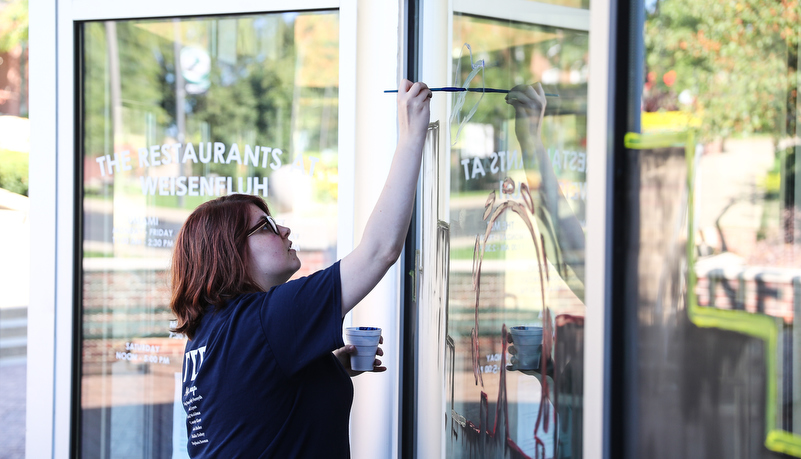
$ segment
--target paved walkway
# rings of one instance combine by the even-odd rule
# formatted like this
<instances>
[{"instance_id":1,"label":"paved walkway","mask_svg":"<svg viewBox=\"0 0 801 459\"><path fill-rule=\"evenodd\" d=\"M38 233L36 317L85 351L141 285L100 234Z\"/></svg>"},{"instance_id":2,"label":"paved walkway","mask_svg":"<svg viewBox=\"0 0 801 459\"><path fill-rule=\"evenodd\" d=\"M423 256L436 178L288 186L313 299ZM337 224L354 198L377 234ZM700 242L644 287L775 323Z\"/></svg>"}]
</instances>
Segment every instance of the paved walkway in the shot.
<instances>
[{"instance_id":1,"label":"paved walkway","mask_svg":"<svg viewBox=\"0 0 801 459\"><path fill-rule=\"evenodd\" d=\"M27 307L29 294L30 248L30 226L28 218L28 198L0 189L0 253L4 262L0 264L0 311L0 321L6 320L0 327L0 427L3 431L0 435L0 459L25 459L26 389L26 376L25 341L27 323L25 318L27 314L24 310L22 315L17 315L13 310ZM12 117L0 117L0 132L1 132ZM12 312L10 319L8 312ZM2 141L7 141L1 136Z\"/></svg>"},{"instance_id":2,"label":"paved walkway","mask_svg":"<svg viewBox=\"0 0 801 459\"><path fill-rule=\"evenodd\" d=\"M0 459L25 459L26 381L26 362L16 363L8 363L0 361L0 424L3 430L0 440Z\"/></svg>"}]
</instances>

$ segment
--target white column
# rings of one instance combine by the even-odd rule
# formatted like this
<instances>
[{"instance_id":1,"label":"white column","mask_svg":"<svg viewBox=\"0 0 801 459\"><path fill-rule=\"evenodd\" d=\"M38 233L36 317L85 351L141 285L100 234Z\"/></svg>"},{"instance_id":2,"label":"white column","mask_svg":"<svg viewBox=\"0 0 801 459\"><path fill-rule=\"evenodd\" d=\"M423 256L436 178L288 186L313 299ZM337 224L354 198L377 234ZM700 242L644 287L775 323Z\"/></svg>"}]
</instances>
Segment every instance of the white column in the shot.
<instances>
[{"instance_id":1,"label":"white column","mask_svg":"<svg viewBox=\"0 0 801 459\"><path fill-rule=\"evenodd\" d=\"M56 128L57 42L57 0L30 0L29 5L30 14L29 23L30 64L29 112L31 121L29 183L31 243L31 286L28 312L26 430L26 456L40 458L53 457L54 409L55 317L56 251L57 245L56 216L57 150Z\"/></svg>"},{"instance_id":2,"label":"white column","mask_svg":"<svg viewBox=\"0 0 801 459\"><path fill-rule=\"evenodd\" d=\"M397 141L397 108L395 95L382 93L386 89L397 89L398 66L402 55L399 40L399 2L364 0L356 0L357 20L355 149L354 188L354 247L360 239L369 216L386 179ZM383 361L388 370L379 374L363 374L354 379L355 393L351 419L351 449L353 459L384 458L397 457L399 424L400 352L400 309L399 294L402 284L397 263L372 292L356 308L350 315L354 326L375 326L383 328ZM343 127L353 121L343 120ZM346 15L343 4L342 16Z\"/></svg>"},{"instance_id":3,"label":"white column","mask_svg":"<svg viewBox=\"0 0 801 459\"><path fill-rule=\"evenodd\" d=\"M430 218L421 218L420 237L429 239L421 244L420 266L423 270L419 277L418 328L416 348L417 389L415 430L416 434L415 453L418 458L444 457L445 451L444 344L444 305L435 300L435 293L439 287L436 274L437 262L436 258L437 218L448 221L448 202L450 144L449 135L449 96L445 93L435 93L431 102L431 122L439 121L439 177L424 184L421 193L437 193L439 215L422 212ZM421 79L433 87L450 85L453 79L451 75L452 11L453 5L450 1L421 2L421 25L418 44L420 53ZM441 318L441 323L432 323L435 318Z\"/></svg>"},{"instance_id":4,"label":"white column","mask_svg":"<svg viewBox=\"0 0 801 459\"><path fill-rule=\"evenodd\" d=\"M614 118L610 105L614 95L610 89L613 83L610 64L615 58L611 38L611 6L609 0L594 0L590 9L588 104L587 160L588 164L587 175L586 277L585 304L584 381L583 458L598 459L609 457L608 444L605 440L609 408L604 402L609 389L609 340L606 327L610 311L609 296L609 268L611 261L607 255L611 246L608 229L611 223L611 176L608 172L612 150L609 146L612 141L609 135Z\"/></svg>"}]
</instances>

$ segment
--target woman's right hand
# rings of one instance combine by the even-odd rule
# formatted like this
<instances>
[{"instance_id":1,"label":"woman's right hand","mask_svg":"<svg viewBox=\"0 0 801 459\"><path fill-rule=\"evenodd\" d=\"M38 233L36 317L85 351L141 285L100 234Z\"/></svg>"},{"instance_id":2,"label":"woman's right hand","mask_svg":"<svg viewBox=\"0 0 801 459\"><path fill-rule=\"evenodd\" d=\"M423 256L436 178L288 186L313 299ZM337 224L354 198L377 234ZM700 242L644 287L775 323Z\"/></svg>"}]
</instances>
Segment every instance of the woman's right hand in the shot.
<instances>
[{"instance_id":1,"label":"woman's right hand","mask_svg":"<svg viewBox=\"0 0 801 459\"><path fill-rule=\"evenodd\" d=\"M399 132L399 139L384 186L368 219L361 240L351 253L345 256L340 263L342 318L364 298L380 281L402 252L414 207L415 193L422 161L423 151L430 118L430 102L432 91L423 83L412 83L407 80L401 80L397 97Z\"/></svg>"},{"instance_id":2,"label":"woman's right hand","mask_svg":"<svg viewBox=\"0 0 801 459\"><path fill-rule=\"evenodd\" d=\"M424 140L430 120L430 102L433 93L426 84L421 82L414 83L404 78L400 83L397 97L400 138L400 142L415 139Z\"/></svg>"}]
</instances>

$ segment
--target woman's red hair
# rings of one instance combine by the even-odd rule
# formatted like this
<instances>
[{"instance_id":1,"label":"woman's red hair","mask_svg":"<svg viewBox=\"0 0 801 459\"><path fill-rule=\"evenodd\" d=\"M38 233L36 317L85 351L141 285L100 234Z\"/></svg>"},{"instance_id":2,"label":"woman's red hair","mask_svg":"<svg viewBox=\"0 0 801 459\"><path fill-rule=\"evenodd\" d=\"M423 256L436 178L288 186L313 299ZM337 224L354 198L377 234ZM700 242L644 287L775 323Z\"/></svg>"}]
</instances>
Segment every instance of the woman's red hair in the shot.
<instances>
[{"instance_id":1,"label":"woman's red hair","mask_svg":"<svg viewBox=\"0 0 801 459\"><path fill-rule=\"evenodd\" d=\"M249 228L249 207L254 205L269 215L269 210L263 199L257 196L234 194L206 202L195 209L183 225L175 241L171 266L172 295L170 306L177 319L177 325L174 330L192 339L206 309L210 304L218 310L224 308L227 301L241 294L262 291L247 271L248 261L246 247L247 232Z\"/></svg>"}]
</instances>

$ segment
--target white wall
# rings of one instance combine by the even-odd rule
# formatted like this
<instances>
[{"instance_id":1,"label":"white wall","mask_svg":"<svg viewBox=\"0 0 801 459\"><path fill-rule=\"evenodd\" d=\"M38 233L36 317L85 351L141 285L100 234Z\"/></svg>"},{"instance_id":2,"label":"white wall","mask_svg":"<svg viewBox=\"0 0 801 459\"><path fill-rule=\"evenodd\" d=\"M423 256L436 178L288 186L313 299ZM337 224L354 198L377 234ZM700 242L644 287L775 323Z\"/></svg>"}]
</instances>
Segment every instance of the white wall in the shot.
<instances>
[{"instance_id":1,"label":"white wall","mask_svg":"<svg viewBox=\"0 0 801 459\"><path fill-rule=\"evenodd\" d=\"M36 242L30 247L31 266L30 275L33 280L28 311L28 335L26 437L26 455L32 458L67 457L68 451L63 451L58 457L54 453L54 433L55 415L62 415L55 412L55 330L56 242L59 234L56 222L56 164L57 160L56 139L56 41L56 0L29 0L30 86L29 92L31 129L29 183L31 240Z\"/></svg>"},{"instance_id":2,"label":"white wall","mask_svg":"<svg viewBox=\"0 0 801 459\"><path fill-rule=\"evenodd\" d=\"M399 62L402 56L399 44L399 1L358 0L358 13L356 69L356 146L355 150L354 243L358 241L386 178L396 145L397 133L397 108L395 95L382 93L386 89L397 89ZM397 457L399 424L400 338L400 313L399 296L402 283L397 263L374 290L350 315L354 326L377 326L382 328L384 356L382 360L388 371L378 374L363 374L354 379L355 394L351 419L352 458L357 459Z\"/></svg>"},{"instance_id":3,"label":"white wall","mask_svg":"<svg viewBox=\"0 0 801 459\"><path fill-rule=\"evenodd\" d=\"M0 189L0 250L3 260L0 264L0 308L9 307L26 307L29 301L30 269L30 239L29 198L24 196Z\"/></svg>"}]
</instances>

